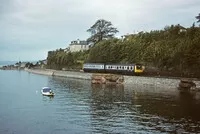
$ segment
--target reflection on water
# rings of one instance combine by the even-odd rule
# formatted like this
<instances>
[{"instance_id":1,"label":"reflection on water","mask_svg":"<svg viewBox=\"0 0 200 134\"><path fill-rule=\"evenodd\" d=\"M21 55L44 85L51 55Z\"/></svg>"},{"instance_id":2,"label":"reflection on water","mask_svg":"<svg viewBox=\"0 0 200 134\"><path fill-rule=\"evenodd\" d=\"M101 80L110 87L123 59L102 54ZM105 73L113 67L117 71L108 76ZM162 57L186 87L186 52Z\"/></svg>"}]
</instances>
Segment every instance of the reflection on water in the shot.
<instances>
[{"instance_id":1,"label":"reflection on water","mask_svg":"<svg viewBox=\"0 0 200 134\"><path fill-rule=\"evenodd\" d=\"M58 78L54 78L49 81L57 85L61 86L69 90L65 91L59 89L59 92L69 94L73 101L70 104L73 109L73 113L78 113L77 117L83 118L83 120L79 118L74 117L72 123L76 123L82 126L90 126L89 128L93 130L87 130L94 133L143 133L171 133L194 132L200 132L200 127L199 129L200 121L199 123L200 117L198 113L200 113L199 101L199 93L180 93L179 90L163 88L149 87L138 85L134 87L126 87L126 88L122 85L100 85L92 84L88 81ZM88 122L81 123L84 119Z\"/></svg>"},{"instance_id":2,"label":"reflection on water","mask_svg":"<svg viewBox=\"0 0 200 134\"><path fill-rule=\"evenodd\" d=\"M43 96L43 101L47 101L45 102L52 101L54 98L54 96Z\"/></svg>"},{"instance_id":3,"label":"reflection on water","mask_svg":"<svg viewBox=\"0 0 200 134\"><path fill-rule=\"evenodd\" d=\"M55 133L61 134L72 133L140 133L144 134L151 133L181 133L185 132L192 133L200 133L200 92L180 92L179 90L166 87L160 88L152 86L136 84L132 86L122 85L93 85L90 81L84 80L72 79L60 77L50 77L31 74L24 72L10 71L0 72L0 124L0 133L7 134L13 133L17 134L26 133L30 134ZM43 86L50 86L55 93L54 97L43 96L39 91Z\"/></svg>"},{"instance_id":4,"label":"reflection on water","mask_svg":"<svg viewBox=\"0 0 200 134\"><path fill-rule=\"evenodd\" d=\"M104 86L98 85L92 85L92 96L93 100L92 104L92 122L91 122L95 129L94 132L101 132L103 131L105 133L109 132L116 133L125 133L129 132L136 133L153 133L168 132L172 132L176 130L170 126L163 125L161 130L160 130L158 122L160 122L164 119L155 115L146 114L141 112L143 105L142 103L139 103L138 99L140 99L141 93L140 95L134 91L125 91L124 87L123 86L119 86L107 85L109 86L102 85Z\"/></svg>"}]
</instances>

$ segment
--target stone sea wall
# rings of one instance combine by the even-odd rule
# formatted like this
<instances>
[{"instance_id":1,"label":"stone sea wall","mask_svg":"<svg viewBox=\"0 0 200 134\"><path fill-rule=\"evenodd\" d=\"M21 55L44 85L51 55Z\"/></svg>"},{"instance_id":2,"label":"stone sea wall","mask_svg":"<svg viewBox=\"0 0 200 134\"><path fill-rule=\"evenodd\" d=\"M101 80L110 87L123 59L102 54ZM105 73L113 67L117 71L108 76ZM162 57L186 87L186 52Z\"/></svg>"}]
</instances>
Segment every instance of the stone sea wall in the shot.
<instances>
[{"instance_id":1,"label":"stone sea wall","mask_svg":"<svg viewBox=\"0 0 200 134\"><path fill-rule=\"evenodd\" d=\"M45 75L52 76L53 72L52 70L48 70L36 69L29 69L25 68L24 70L28 72L36 74Z\"/></svg>"},{"instance_id":2,"label":"stone sea wall","mask_svg":"<svg viewBox=\"0 0 200 134\"><path fill-rule=\"evenodd\" d=\"M60 71L48 69L24 69L25 71L36 74L44 75L55 76L66 77L71 78L82 79L91 80L91 78L92 74L90 73L79 72L65 71Z\"/></svg>"}]
</instances>

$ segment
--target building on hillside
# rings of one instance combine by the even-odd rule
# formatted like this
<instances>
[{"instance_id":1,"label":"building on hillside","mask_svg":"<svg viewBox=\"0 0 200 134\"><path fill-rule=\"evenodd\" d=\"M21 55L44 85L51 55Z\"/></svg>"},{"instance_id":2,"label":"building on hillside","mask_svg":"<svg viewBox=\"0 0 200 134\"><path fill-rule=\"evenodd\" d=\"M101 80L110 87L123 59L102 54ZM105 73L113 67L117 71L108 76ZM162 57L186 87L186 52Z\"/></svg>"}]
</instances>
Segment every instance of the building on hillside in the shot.
<instances>
[{"instance_id":1,"label":"building on hillside","mask_svg":"<svg viewBox=\"0 0 200 134\"><path fill-rule=\"evenodd\" d=\"M75 52L87 50L89 49L89 45L87 41L82 41L78 39L79 40L71 41L72 42L68 45L70 46L63 51L67 52Z\"/></svg>"},{"instance_id":2,"label":"building on hillside","mask_svg":"<svg viewBox=\"0 0 200 134\"><path fill-rule=\"evenodd\" d=\"M46 66L47 62L47 59L43 60L43 62Z\"/></svg>"},{"instance_id":3,"label":"building on hillside","mask_svg":"<svg viewBox=\"0 0 200 134\"><path fill-rule=\"evenodd\" d=\"M184 27L179 24L177 26L179 29L179 33L178 31L179 35L181 32L186 32L187 31L185 27Z\"/></svg>"}]
</instances>

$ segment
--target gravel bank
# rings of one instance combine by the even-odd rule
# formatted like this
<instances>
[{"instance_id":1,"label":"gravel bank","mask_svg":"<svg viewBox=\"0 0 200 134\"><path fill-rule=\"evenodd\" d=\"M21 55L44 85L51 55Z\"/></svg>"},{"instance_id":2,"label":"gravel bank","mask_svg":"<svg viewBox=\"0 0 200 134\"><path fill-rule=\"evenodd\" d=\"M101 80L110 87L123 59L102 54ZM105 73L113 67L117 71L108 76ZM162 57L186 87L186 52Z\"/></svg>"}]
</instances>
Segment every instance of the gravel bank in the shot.
<instances>
[{"instance_id":1,"label":"gravel bank","mask_svg":"<svg viewBox=\"0 0 200 134\"><path fill-rule=\"evenodd\" d=\"M178 85L180 81L179 79L174 79L162 78L150 77L134 76L124 76L125 82L124 84L128 86L135 85L151 86L161 87L165 86L166 88L166 86L170 88L174 88L178 87Z\"/></svg>"}]
</instances>

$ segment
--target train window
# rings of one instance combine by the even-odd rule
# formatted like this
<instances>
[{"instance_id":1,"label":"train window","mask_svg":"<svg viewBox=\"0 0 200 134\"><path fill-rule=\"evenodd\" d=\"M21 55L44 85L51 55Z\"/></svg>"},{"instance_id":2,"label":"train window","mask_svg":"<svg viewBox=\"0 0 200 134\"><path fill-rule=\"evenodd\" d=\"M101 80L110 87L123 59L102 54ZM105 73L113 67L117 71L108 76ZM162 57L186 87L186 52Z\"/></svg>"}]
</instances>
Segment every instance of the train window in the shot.
<instances>
[{"instance_id":1,"label":"train window","mask_svg":"<svg viewBox=\"0 0 200 134\"><path fill-rule=\"evenodd\" d=\"M124 69L124 66L121 68Z\"/></svg>"},{"instance_id":2,"label":"train window","mask_svg":"<svg viewBox=\"0 0 200 134\"><path fill-rule=\"evenodd\" d=\"M137 70L138 69L142 69L142 66L140 65L136 65Z\"/></svg>"},{"instance_id":3,"label":"train window","mask_svg":"<svg viewBox=\"0 0 200 134\"><path fill-rule=\"evenodd\" d=\"M111 68L112 70L112 65Z\"/></svg>"},{"instance_id":4,"label":"train window","mask_svg":"<svg viewBox=\"0 0 200 134\"><path fill-rule=\"evenodd\" d=\"M127 67L127 70L129 70L129 67Z\"/></svg>"},{"instance_id":5,"label":"train window","mask_svg":"<svg viewBox=\"0 0 200 134\"><path fill-rule=\"evenodd\" d=\"M130 69L133 70L133 67L131 65Z\"/></svg>"},{"instance_id":6,"label":"train window","mask_svg":"<svg viewBox=\"0 0 200 134\"><path fill-rule=\"evenodd\" d=\"M117 68L118 70L118 65Z\"/></svg>"}]
</instances>

